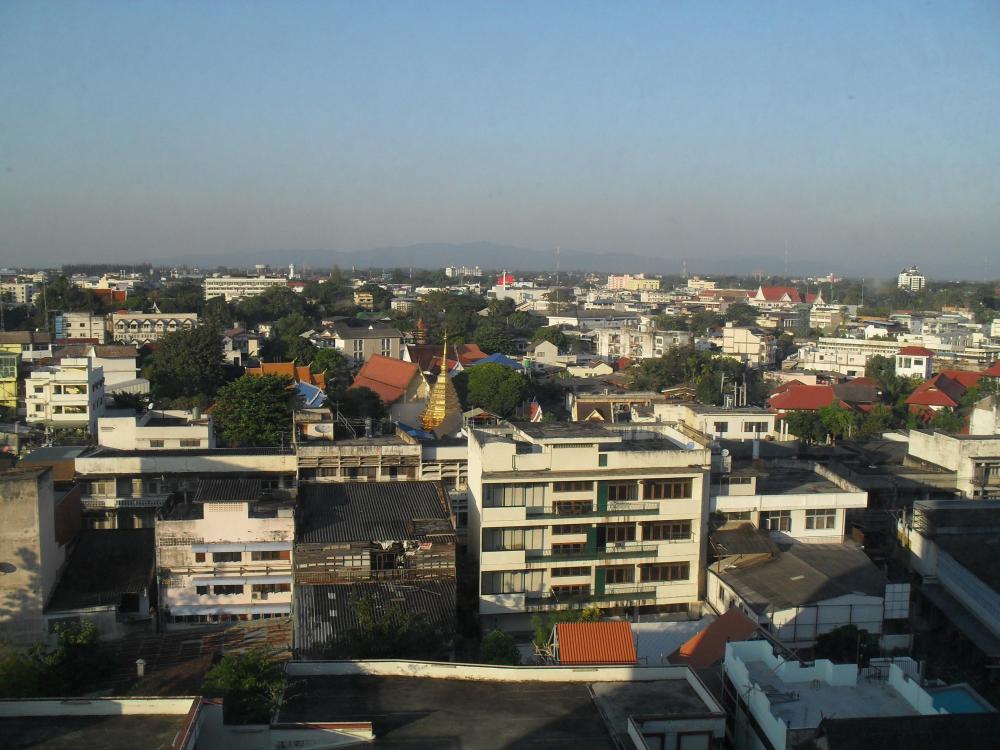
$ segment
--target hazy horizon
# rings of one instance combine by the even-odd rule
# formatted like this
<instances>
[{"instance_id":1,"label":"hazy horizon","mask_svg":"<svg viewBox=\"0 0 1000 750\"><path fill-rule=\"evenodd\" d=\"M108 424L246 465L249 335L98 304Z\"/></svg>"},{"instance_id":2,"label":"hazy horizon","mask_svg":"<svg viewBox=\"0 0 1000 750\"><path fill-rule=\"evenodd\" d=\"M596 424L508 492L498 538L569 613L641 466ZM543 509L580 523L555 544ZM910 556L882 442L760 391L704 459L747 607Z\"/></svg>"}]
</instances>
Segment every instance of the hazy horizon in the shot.
<instances>
[{"instance_id":1,"label":"hazy horizon","mask_svg":"<svg viewBox=\"0 0 1000 750\"><path fill-rule=\"evenodd\" d=\"M538 6L489 3L61 3L13 1L0 5L0 227L0 266L103 262L165 262L195 257L297 262L296 255L437 243L491 242L515 248L648 258L664 273L685 258L692 273L718 265L780 273L803 267L887 278L913 262L937 278L1000 276L1000 52L1000 6L987 2L862 4L545 3Z\"/></svg>"}]
</instances>

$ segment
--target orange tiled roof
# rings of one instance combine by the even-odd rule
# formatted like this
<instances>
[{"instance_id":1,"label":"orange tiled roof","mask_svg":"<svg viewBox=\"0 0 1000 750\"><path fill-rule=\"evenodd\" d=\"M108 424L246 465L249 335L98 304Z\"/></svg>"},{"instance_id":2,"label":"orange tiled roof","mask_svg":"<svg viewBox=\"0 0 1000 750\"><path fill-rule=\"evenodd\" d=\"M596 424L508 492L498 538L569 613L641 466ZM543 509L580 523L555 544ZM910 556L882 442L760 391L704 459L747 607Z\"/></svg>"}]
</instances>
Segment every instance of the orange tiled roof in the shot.
<instances>
[{"instance_id":1,"label":"orange tiled roof","mask_svg":"<svg viewBox=\"0 0 1000 750\"><path fill-rule=\"evenodd\" d=\"M274 375L288 378L297 382L308 383L324 390L326 386L324 374L311 374L309 365L298 366L293 362L281 362L277 363L261 363L259 367L246 367L246 374L257 377L268 375Z\"/></svg>"},{"instance_id":2,"label":"orange tiled roof","mask_svg":"<svg viewBox=\"0 0 1000 750\"><path fill-rule=\"evenodd\" d=\"M769 400L769 405L774 409L783 411L794 410L818 410L833 403L835 399L835 393L833 387L826 385L797 385L772 395Z\"/></svg>"},{"instance_id":3,"label":"orange tiled roof","mask_svg":"<svg viewBox=\"0 0 1000 750\"><path fill-rule=\"evenodd\" d=\"M372 355L363 365L355 377L351 387L366 387L378 394L384 404L391 405L402 397L413 378L420 376L420 368L418 364L379 355Z\"/></svg>"},{"instance_id":4,"label":"orange tiled roof","mask_svg":"<svg viewBox=\"0 0 1000 750\"><path fill-rule=\"evenodd\" d=\"M997 378L1000 378L1000 360L996 360L983 374L986 376Z\"/></svg>"},{"instance_id":5,"label":"orange tiled roof","mask_svg":"<svg viewBox=\"0 0 1000 750\"><path fill-rule=\"evenodd\" d=\"M691 638L670 655L669 660L671 664L684 664L696 669L704 669L720 661L725 655L725 647L728 642L746 640L758 627L738 609L731 609Z\"/></svg>"},{"instance_id":6,"label":"orange tiled roof","mask_svg":"<svg viewBox=\"0 0 1000 750\"><path fill-rule=\"evenodd\" d=\"M556 624L556 636L559 648L559 660L562 665L575 664L637 664L637 655L630 625L627 621L610 621L563 623Z\"/></svg>"}]
</instances>

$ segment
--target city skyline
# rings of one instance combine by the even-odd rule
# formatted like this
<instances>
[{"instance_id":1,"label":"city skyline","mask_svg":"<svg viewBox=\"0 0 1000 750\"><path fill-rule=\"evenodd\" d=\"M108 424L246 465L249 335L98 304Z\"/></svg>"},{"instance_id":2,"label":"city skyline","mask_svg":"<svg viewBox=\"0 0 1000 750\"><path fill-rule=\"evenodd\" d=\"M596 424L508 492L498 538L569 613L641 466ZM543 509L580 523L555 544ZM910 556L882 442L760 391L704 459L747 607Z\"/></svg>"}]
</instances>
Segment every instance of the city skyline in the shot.
<instances>
[{"instance_id":1,"label":"city skyline","mask_svg":"<svg viewBox=\"0 0 1000 750\"><path fill-rule=\"evenodd\" d=\"M56 265L73 261L178 262L191 258L304 263L309 253L330 255L432 243L487 243L535 250L548 262L555 247L584 256L631 256L658 272L678 272L684 259L693 272L768 271L819 272L888 278L913 262L936 278L989 277L1000 234L1000 145L994 131L1000 95L1000 12L987 4L793 6L755 3L722 9L685 4L503 6L436 3L418 6L296 3L290 6L103 3L92 7L10 2L0 13L7 34L0 55L0 91L7 106L0 157L0 265Z\"/></svg>"}]
</instances>

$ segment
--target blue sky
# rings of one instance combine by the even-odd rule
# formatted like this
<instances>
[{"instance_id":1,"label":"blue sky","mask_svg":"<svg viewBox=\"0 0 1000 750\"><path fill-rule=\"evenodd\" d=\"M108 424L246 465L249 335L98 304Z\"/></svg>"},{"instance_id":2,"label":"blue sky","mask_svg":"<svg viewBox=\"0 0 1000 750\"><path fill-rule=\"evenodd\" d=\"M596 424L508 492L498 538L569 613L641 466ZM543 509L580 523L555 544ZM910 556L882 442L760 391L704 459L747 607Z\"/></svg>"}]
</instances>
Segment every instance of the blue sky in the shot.
<instances>
[{"instance_id":1,"label":"blue sky","mask_svg":"<svg viewBox=\"0 0 1000 750\"><path fill-rule=\"evenodd\" d=\"M0 264L30 264L98 260L162 260L183 256L323 248L343 250L424 242L492 241L525 246L673 258L760 258L789 256L888 273L914 261L939 275L974 271L995 255L992 272L1000 276L1000 8L998 2L659 3L509 2L7 2L0 3Z\"/></svg>"}]
</instances>

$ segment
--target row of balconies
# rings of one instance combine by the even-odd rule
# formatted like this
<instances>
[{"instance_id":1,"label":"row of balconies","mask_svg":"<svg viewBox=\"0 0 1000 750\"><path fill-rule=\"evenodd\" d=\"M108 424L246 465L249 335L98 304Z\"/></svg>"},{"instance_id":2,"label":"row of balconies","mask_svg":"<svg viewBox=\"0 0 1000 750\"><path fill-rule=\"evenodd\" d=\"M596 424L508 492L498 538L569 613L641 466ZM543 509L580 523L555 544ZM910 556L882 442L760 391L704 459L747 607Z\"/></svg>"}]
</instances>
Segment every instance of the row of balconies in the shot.
<instances>
[{"instance_id":1,"label":"row of balconies","mask_svg":"<svg viewBox=\"0 0 1000 750\"><path fill-rule=\"evenodd\" d=\"M609 543L602 546L592 546L579 552L565 553L553 553L551 549L531 550L510 550L481 552L480 566L483 570L531 567L537 567L539 563L548 567L555 563L609 560L673 558L690 554L695 554L700 544L696 537L666 541L638 541Z\"/></svg>"}]
</instances>

